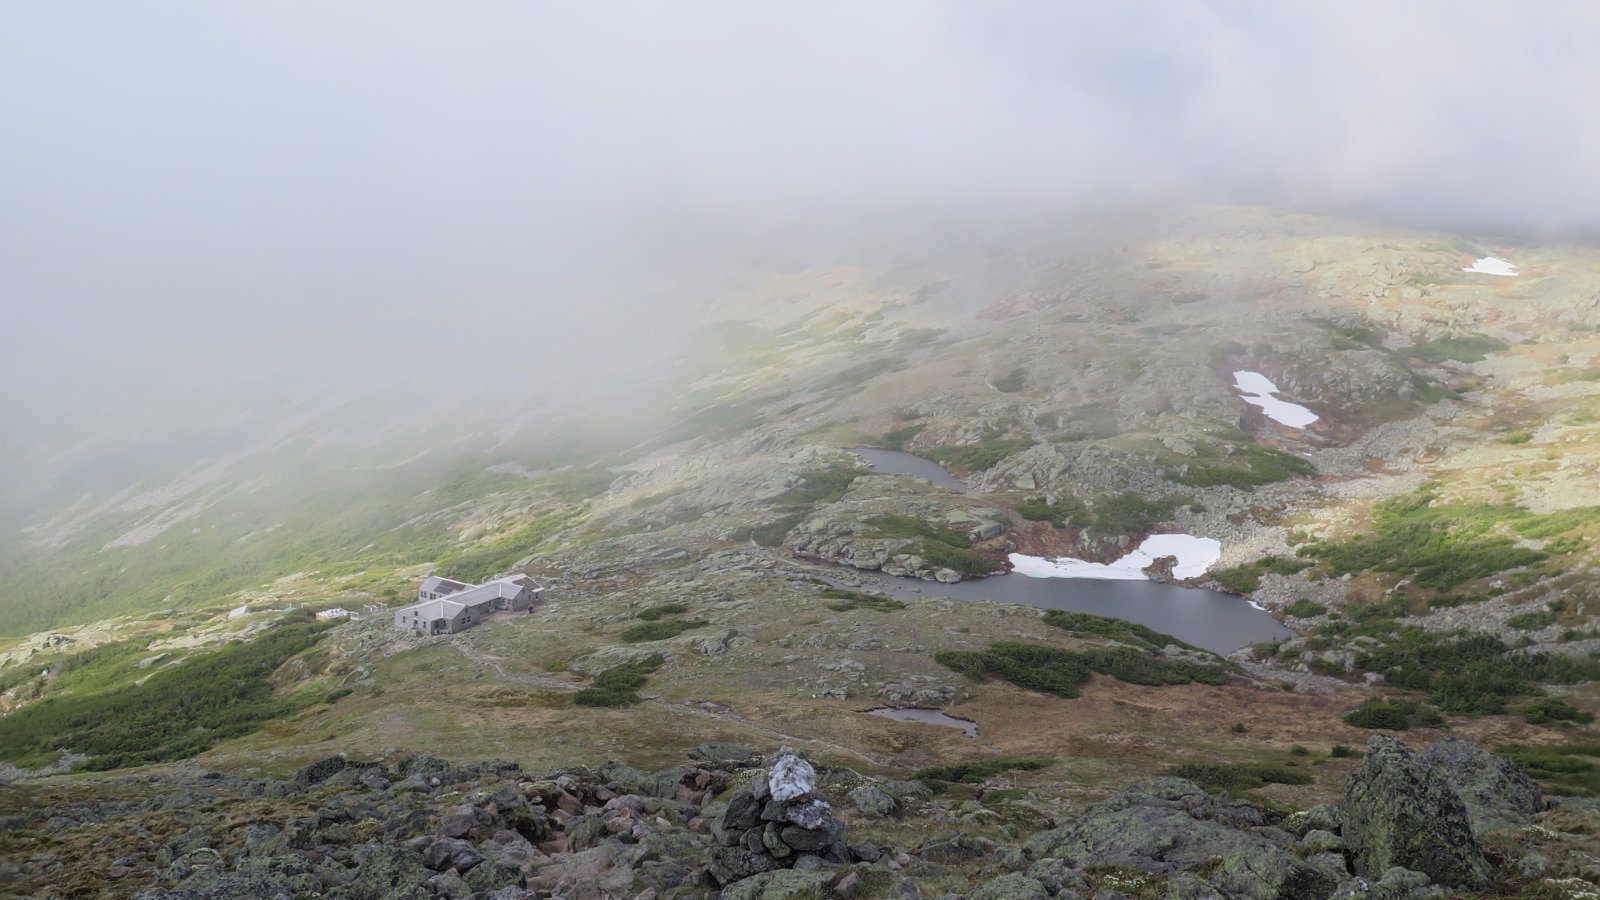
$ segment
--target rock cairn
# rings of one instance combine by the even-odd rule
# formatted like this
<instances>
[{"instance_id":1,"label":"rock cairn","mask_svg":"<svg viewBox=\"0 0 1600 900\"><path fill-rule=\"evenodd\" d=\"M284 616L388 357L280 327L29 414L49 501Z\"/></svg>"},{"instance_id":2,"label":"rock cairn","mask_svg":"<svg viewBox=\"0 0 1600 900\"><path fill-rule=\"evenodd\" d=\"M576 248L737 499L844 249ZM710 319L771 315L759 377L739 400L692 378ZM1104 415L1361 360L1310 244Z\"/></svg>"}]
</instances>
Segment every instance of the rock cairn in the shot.
<instances>
[{"instance_id":1,"label":"rock cairn","mask_svg":"<svg viewBox=\"0 0 1600 900\"><path fill-rule=\"evenodd\" d=\"M721 846L708 867L711 875L724 885L758 874L784 868L817 869L829 864L842 864L849 861L844 835L844 822L832 814L830 804L816 795L817 772L802 752L784 746L773 758L769 773L756 776L751 790L738 791L729 798L727 809L713 824L713 834Z\"/></svg>"}]
</instances>

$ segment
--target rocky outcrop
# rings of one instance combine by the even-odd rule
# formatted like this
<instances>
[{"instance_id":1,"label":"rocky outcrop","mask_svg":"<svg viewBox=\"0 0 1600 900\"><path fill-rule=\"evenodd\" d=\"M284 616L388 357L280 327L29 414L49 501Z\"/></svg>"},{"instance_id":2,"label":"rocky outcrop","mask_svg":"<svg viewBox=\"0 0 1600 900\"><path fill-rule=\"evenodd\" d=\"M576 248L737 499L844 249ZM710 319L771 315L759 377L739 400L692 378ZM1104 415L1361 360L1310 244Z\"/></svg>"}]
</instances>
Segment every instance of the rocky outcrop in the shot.
<instances>
[{"instance_id":1,"label":"rocky outcrop","mask_svg":"<svg viewBox=\"0 0 1600 900\"><path fill-rule=\"evenodd\" d=\"M1429 880L1452 887L1475 889L1486 885L1491 868L1475 844L1468 810L1444 773L1391 736L1377 735L1370 739L1362 768L1347 781L1340 807L1343 841L1356 875L1377 880L1396 866L1425 874Z\"/></svg>"},{"instance_id":2,"label":"rocky outcrop","mask_svg":"<svg viewBox=\"0 0 1600 900\"><path fill-rule=\"evenodd\" d=\"M1506 793L1512 805L1493 814L1524 817L1535 801L1499 758L1458 741L1413 754L1391 738L1378 738L1340 807L1322 805L1284 817L1175 778L1156 778L1054 821L1014 797L956 800L920 781L884 781L838 767L820 771L788 747L765 760L737 744L706 743L689 752L696 764L646 771L617 761L532 775L505 761L458 765L425 756L384 763L332 757L306 766L288 780L250 779L203 770L164 776L129 776L109 782L136 795L48 806L0 818L0 833L17 852L0 869L21 895L135 897L147 900L322 897L511 900L598 897L764 900L925 896L933 883L939 894L998 900L1075 900L1133 893L1176 900L1432 900L1489 875L1467 831L1468 812L1447 781L1469 794ZM1586 876L1590 872L1548 844L1507 865L1512 878ZM1518 836L1535 841L1551 827L1593 833L1594 802L1577 801ZM845 842L846 817L871 838ZM840 818L821 791L849 797ZM921 840L914 848L888 846L896 833ZM985 838L972 827L1001 822L1006 826Z\"/></svg>"},{"instance_id":3,"label":"rocky outcrop","mask_svg":"<svg viewBox=\"0 0 1600 900\"><path fill-rule=\"evenodd\" d=\"M1255 900L1323 900L1342 878L1303 860L1285 849L1295 842L1291 834L1269 825L1261 813L1250 805L1211 796L1189 781L1173 777L1145 781L1131 791L1087 807L1075 821L1061 828L1037 834L1024 843L1023 850L1031 860L1057 859L1075 868L1116 866L1167 875L1191 873L1223 863L1205 884L1230 896Z\"/></svg>"},{"instance_id":4,"label":"rocky outcrop","mask_svg":"<svg viewBox=\"0 0 1600 900\"><path fill-rule=\"evenodd\" d=\"M1543 809L1543 795L1537 783L1523 773L1509 760L1488 752L1469 742L1455 738L1446 738L1418 752L1418 759L1442 775L1465 805L1474 835L1532 824L1533 817Z\"/></svg>"}]
</instances>

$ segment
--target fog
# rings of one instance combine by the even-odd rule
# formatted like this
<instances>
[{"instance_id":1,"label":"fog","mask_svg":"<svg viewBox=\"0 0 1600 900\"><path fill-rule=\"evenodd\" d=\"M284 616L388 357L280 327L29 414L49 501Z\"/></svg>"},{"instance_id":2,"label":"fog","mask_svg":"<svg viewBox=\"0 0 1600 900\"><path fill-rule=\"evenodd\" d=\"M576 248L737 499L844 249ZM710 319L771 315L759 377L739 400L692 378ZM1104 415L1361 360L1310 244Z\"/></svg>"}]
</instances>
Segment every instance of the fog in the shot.
<instances>
[{"instance_id":1,"label":"fog","mask_svg":"<svg viewBox=\"0 0 1600 900\"><path fill-rule=\"evenodd\" d=\"M1543 231L1600 227L1600 107L1582 93L1600 83L1600 59L1585 42L1600 30L1600 8L1571 4L1344 2L906 3L188 3L10 4L0 34L0 282L8 326L3 378L9 460L35 451L54 435L111 435L143 423L202 431L224 408L272 410L343 391L388 389L412 398L471 388L498 397L628 389L619 367L671 355L693 315L696 279L718 266L717 248L793 222L814 229L898 210L978 211L997 222L1011 209L1101 209L1164 202L1246 202L1375 215L1451 228Z\"/></svg>"}]
</instances>

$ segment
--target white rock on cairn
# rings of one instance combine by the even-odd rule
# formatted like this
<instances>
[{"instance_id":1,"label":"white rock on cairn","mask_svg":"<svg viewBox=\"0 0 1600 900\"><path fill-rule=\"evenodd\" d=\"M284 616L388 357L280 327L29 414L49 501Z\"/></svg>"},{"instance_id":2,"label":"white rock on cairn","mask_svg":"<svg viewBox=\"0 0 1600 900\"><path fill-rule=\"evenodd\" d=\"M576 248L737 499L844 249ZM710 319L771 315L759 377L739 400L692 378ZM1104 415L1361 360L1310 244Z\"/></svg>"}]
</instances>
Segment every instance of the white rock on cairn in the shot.
<instances>
[{"instance_id":1,"label":"white rock on cairn","mask_svg":"<svg viewBox=\"0 0 1600 900\"><path fill-rule=\"evenodd\" d=\"M772 800L782 803L798 798L810 793L814 790L816 781L816 771L802 753L784 745L780 750L773 763L768 780Z\"/></svg>"}]
</instances>

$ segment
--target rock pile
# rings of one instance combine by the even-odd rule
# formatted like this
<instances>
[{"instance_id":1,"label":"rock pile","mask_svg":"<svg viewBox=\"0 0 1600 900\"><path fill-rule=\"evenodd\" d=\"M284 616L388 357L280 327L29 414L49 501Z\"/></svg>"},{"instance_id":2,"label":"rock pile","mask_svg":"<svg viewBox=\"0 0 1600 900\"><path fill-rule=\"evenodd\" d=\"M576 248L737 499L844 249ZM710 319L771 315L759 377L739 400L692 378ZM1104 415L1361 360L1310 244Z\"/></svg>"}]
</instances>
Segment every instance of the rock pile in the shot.
<instances>
[{"instance_id":1,"label":"rock pile","mask_svg":"<svg viewBox=\"0 0 1600 900\"><path fill-rule=\"evenodd\" d=\"M711 875L723 885L761 873L786 868L816 870L829 863L840 864L850 861L843 837L845 824L831 813L831 806L815 794L817 773L803 753L784 746L773 759L770 772L754 779L752 790L737 791L728 801L727 808L713 825L713 833L720 845L708 867Z\"/></svg>"}]
</instances>

